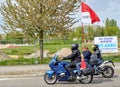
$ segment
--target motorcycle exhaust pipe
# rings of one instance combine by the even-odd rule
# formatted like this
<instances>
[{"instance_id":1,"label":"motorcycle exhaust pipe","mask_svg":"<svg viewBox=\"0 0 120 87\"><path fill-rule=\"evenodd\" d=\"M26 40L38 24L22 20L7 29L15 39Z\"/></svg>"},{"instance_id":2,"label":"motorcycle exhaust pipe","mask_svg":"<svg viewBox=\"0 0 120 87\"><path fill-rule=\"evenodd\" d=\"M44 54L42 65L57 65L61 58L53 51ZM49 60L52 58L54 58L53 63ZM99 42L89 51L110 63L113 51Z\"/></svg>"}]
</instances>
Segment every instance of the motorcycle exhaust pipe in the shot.
<instances>
[{"instance_id":1,"label":"motorcycle exhaust pipe","mask_svg":"<svg viewBox=\"0 0 120 87\"><path fill-rule=\"evenodd\" d=\"M63 77L67 75L64 73L60 73L60 77Z\"/></svg>"}]
</instances>

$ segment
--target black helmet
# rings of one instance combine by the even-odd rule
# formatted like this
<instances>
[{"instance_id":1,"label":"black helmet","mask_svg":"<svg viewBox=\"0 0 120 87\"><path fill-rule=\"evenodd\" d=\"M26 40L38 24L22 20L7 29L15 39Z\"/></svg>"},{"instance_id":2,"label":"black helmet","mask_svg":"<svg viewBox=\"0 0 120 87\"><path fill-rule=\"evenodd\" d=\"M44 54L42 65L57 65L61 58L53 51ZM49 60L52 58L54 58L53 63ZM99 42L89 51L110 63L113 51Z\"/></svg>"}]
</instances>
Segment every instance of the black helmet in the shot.
<instances>
[{"instance_id":1,"label":"black helmet","mask_svg":"<svg viewBox=\"0 0 120 87\"><path fill-rule=\"evenodd\" d=\"M99 47L97 44L96 44L95 43L92 47L94 52L95 51L100 48Z\"/></svg>"},{"instance_id":2,"label":"black helmet","mask_svg":"<svg viewBox=\"0 0 120 87\"><path fill-rule=\"evenodd\" d=\"M71 50L75 50L79 48L78 44L72 44L71 46Z\"/></svg>"}]
</instances>

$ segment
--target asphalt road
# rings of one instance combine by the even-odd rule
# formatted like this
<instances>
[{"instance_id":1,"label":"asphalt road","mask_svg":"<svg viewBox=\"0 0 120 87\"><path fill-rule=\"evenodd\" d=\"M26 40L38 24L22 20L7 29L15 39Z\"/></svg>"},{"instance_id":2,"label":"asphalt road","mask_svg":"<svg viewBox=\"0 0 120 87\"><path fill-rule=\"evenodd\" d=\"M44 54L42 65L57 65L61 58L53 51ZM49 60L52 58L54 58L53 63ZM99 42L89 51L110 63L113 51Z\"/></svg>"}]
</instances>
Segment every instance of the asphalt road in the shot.
<instances>
[{"instance_id":1,"label":"asphalt road","mask_svg":"<svg viewBox=\"0 0 120 87\"><path fill-rule=\"evenodd\" d=\"M57 83L53 85L49 85L44 82L43 75L45 71L49 69L48 65L43 65L27 66L11 66L5 67L7 66L0 67L0 71L1 75L0 80L0 87L120 87L120 63L115 63L116 67L113 69L115 69L115 73L114 77L110 78L104 78L101 76L97 76L97 77L95 76L92 82L93 83L87 84L82 84L77 81L75 82L57 82ZM19 76L20 75L22 75L26 74L27 71L27 76L23 77ZM14 77L14 75L10 76L8 76L12 74L16 74L15 75L17 74L17 76ZM36 76L32 76L33 72L35 75ZM4 79L3 76L3 75L5 75ZM39 74L36 73L40 72L39 73ZM23 72L24 70L24 74Z\"/></svg>"},{"instance_id":2,"label":"asphalt road","mask_svg":"<svg viewBox=\"0 0 120 87\"><path fill-rule=\"evenodd\" d=\"M17 78L0 78L0 87L120 87L120 74L119 72L120 70L116 70L116 72L113 78L104 78L101 76L95 76L92 82L93 83L87 84L82 84L78 82L80 81L72 82L57 82L57 83L53 85L49 85L44 82L43 76L37 77L33 77Z\"/></svg>"}]
</instances>

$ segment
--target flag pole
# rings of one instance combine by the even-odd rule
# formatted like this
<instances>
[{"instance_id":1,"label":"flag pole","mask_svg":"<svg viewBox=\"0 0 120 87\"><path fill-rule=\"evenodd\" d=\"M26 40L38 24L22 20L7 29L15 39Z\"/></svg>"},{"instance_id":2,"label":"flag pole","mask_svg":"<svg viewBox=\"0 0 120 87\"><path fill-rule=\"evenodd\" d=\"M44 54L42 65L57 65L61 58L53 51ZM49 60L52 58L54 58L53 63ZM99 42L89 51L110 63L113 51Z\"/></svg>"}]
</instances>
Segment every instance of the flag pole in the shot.
<instances>
[{"instance_id":1,"label":"flag pole","mask_svg":"<svg viewBox=\"0 0 120 87\"><path fill-rule=\"evenodd\" d=\"M93 24L95 22L99 22L100 20L98 16L96 14L88 5L83 2L85 0L81 0L81 11L82 19L81 17L82 23L82 37L81 35L82 39L82 43L83 45L85 41L84 40L85 36L84 38L85 34L84 30L86 29L84 29L85 27L85 22L87 24L91 23L89 24ZM83 17L85 14L85 18ZM87 13L88 14L85 13L86 11ZM83 20L84 18L84 22ZM83 13L84 13L84 14L83 15Z\"/></svg>"},{"instance_id":2,"label":"flag pole","mask_svg":"<svg viewBox=\"0 0 120 87\"><path fill-rule=\"evenodd\" d=\"M82 45L84 42L84 25L82 20ZM82 13L82 1L84 0L81 0L81 15Z\"/></svg>"},{"instance_id":3,"label":"flag pole","mask_svg":"<svg viewBox=\"0 0 120 87\"><path fill-rule=\"evenodd\" d=\"M84 24L82 22L82 43L84 43Z\"/></svg>"}]
</instances>

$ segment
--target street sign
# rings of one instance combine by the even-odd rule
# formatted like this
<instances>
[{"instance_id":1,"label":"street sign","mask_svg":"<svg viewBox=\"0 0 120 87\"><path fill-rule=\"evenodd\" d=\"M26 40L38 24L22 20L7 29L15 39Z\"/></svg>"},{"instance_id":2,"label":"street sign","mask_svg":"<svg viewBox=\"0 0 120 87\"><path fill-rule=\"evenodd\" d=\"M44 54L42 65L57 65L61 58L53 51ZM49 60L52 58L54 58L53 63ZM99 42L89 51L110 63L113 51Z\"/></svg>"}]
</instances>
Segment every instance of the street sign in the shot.
<instances>
[{"instance_id":1,"label":"street sign","mask_svg":"<svg viewBox=\"0 0 120 87\"><path fill-rule=\"evenodd\" d=\"M108 36L104 37L95 37L94 40L94 44L100 45L99 46L99 47L102 53L111 53L118 52L118 43L117 36Z\"/></svg>"}]
</instances>

